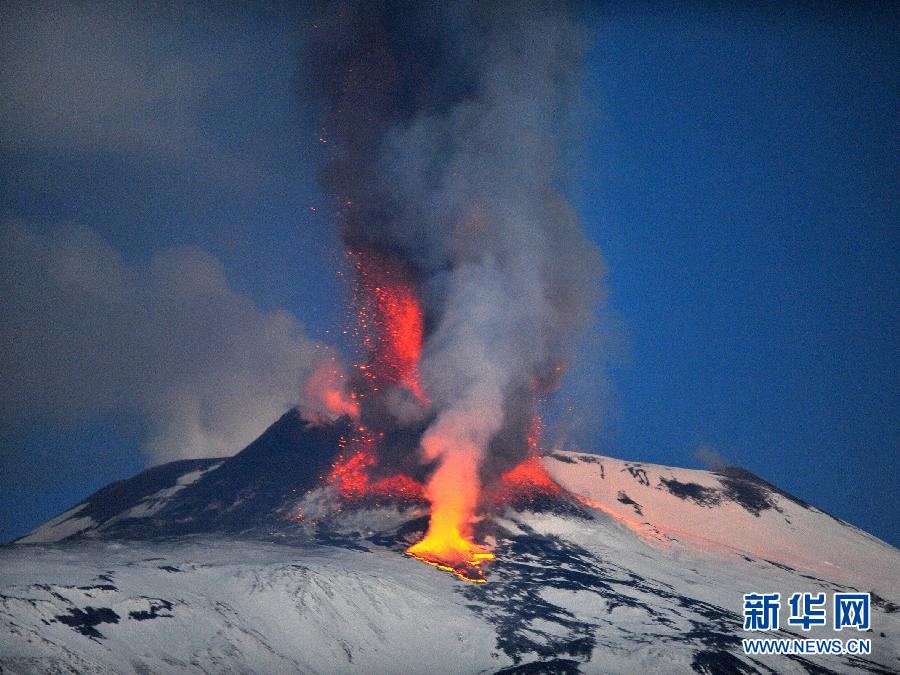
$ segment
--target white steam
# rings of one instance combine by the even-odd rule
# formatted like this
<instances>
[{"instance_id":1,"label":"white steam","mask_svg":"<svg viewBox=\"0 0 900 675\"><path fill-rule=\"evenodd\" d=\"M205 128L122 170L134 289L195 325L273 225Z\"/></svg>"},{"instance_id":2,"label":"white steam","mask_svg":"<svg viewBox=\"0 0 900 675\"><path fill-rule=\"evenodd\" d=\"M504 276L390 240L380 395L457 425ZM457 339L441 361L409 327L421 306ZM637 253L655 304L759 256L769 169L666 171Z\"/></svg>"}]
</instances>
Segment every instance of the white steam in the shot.
<instances>
[{"instance_id":1,"label":"white steam","mask_svg":"<svg viewBox=\"0 0 900 675\"><path fill-rule=\"evenodd\" d=\"M0 345L0 424L14 428L32 419L53 419L60 423L77 423L111 412L137 415L147 430L145 449L151 464L182 458L230 455L240 450L298 400L303 382L326 353L309 339L298 321L286 311L262 311L250 298L232 289L217 258L194 247L171 249L155 255L147 264L132 265L89 229L67 228L44 237L17 223L7 222L0 227Z\"/></svg>"}]
</instances>

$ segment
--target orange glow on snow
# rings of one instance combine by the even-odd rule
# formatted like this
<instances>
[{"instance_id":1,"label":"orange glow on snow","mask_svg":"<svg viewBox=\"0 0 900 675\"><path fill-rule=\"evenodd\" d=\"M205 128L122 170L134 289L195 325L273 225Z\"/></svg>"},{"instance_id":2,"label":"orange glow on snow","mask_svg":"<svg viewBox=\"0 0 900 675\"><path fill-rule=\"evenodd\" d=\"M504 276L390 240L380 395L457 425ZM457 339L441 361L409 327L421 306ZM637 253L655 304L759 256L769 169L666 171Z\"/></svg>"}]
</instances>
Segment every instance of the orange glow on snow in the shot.
<instances>
[{"instance_id":1,"label":"orange glow on snow","mask_svg":"<svg viewBox=\"0 0 900 675\"><path fill-rule=\"evenodd\" d=\"M521 508L538 504L541 500L557 497L565 492L549 475L544 468L539 456L531 455L515 467L504 473L496 480L485 487L481 501L488 510L500 510L505 504L516 508Z\"/></svg>"},{"instance_id":2,"label":"orange glow on snow","mask_svg":"<svg viewBox=\"0 0 900 675\"><path fill-rule=\"evenodd\" d=\"M532 455L518 465L501 476L500 483L510 489L538 491L557 494L561 489L557 483L548 475L537 455Z\"/></svg>"}]
</instances>

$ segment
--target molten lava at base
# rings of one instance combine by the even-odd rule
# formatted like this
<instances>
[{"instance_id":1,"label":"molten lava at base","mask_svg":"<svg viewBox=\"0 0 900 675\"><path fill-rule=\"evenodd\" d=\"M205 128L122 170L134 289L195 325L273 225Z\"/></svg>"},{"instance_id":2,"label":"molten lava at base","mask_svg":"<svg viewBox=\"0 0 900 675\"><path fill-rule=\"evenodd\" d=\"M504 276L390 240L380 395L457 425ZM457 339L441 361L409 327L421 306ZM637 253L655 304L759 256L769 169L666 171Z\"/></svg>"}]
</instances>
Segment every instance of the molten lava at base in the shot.
<instances>
[{"instance_id":1,"label":"molten lava at base","mask_svg":"<svg viewBox=\"0 0 900 675\"><path fill-rule=\"evenodd\" d=\"M338 492L344 503L356 506L363 504L378 507L388 504L403 506L420 506L428 502L428 491L421 483L403 474L396 474L375 480L371 479L369 473L376 465L375 448L378 439L363 427L357 427L358 436L349 441L356 449L337 459L327 480ZM432 502L428 530L420 541L408 547L405 552L417 560L453 574L464 581L483 584L487 580L483 564L496 559L495 554L473 541L470 524L460 517L458 500L442 499ZM496 514L506 507L519 509L540 505L542 500L556 499L567 494L544 470L539 456L533 454L490 484L481 493L481 510ZM342 438L341 446L346 448L348 441Z\"/></svg>"},{"instance_id":2,"label":"molten lava at base","mask_svg":"<svg viewBox=\"0 0 900 675\"><path fill-rule=\"evenodd\" d=\"M427 536L419 542L406 550L407 554L421 561L445 571L451 572L461 579L475 583L485 583L487 580L479 566L486 561L495 559L494 554L462 537L459 532L455 531L440 535Z\"/></svg>"}]
</instances>

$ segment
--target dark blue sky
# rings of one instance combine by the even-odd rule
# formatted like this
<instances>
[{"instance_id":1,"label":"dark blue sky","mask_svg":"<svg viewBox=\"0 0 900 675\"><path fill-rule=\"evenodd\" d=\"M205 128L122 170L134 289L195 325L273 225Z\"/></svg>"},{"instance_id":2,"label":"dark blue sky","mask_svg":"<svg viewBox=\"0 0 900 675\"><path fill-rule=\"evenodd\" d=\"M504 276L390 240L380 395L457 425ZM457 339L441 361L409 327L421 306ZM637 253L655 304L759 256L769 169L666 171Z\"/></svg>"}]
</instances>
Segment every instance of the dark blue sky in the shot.
<instances>
[{"instance_id":1,"label":"dark blue sky","mask_svg":"<svg viewBox=\"0 0 900 675\"><path fill-rule=\"evenodd\" d=\"M778 5L765 9L674 10L630 4L589 7L586 19L595 45L588 57L584 146L572 153L572 198L608 263L609 313L594 331L613 343L576 363L562 397L574 400L581 427L570 437L583 448L625 458L682 466L703 466L696 450L705 446L784 489L897 545L900 541L897 497L900 454L897 327L900 286L898 202L898 17L897 5L837 4L818 10ZM49 232L68 222L87 226L136 266L172 246L198 245L222 261L228 282L264 310L282 308L296 315L315 339L331 340L345 321L337 270L342 254L314 180L322 149L298 88L299 17L289 10L258 9L214 16L202 10L104 16L70 12L55 24L105 46L100 52L41 28L47 16L16 10L6 29L40 36L27 62L45 64L42 78L18 76L9 68L22 54L5 52L0 82L13 93L0 143L2 216L23 221L35 232ZM147 422L136 415L105 413L59 425L36 413L2 430L5 457L0 466L0 541L22 533L99 487L140 470ZM104 59L123 59L112 109L104 108L81 90L108 81ZM610 360L611 378L603 377L599 353ZM110 35L123 36L119 50L107 46ZM42 103L65 114L42 117Z\"/></svg>"}]
</instances>

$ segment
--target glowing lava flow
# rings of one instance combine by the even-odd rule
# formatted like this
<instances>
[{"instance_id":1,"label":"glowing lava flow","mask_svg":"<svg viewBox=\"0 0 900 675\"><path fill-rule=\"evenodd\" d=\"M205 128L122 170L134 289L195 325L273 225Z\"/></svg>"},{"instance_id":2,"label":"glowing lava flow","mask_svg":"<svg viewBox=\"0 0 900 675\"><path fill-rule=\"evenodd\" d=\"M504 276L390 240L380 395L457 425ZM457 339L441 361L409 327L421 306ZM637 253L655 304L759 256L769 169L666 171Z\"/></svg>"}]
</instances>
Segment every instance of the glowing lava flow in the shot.
<instances>
[{"instance_id":1,"label":"glowing lava flow","mask_svg":"<svg viewBox=\"0 0 900 675\"><path fill-rule=\"evenodd\" d=\"M467 581L484 582L485 578L479 567L484 561L493 559L494 555L471 540L471 521L479 499L479 483L474 449L455 448L451 453L445 453L441 463L429 480L425 494L431 505L429 525L424 538L407 549L408 554L426 563L448 571ZM422 440L427 455L430 445L442 443L442 439L427 436Z\"/></svg>"},{"instance_id":2,"label":"glowing lava flow","mask_svg":"<svg viewBox=\"0 0 900 675\"><path fill-rule=\"evenodd\" d=\"M408 549L407 553L424 562L455 574L462 579L480 583L486 580L479 565L495 558L494 554L472 542L468 516L470 508L475 508L467 500L465 488L454 490L455 482L451 480L436 482L432 479L426 489L426 495L432 502L431 520L425 538ZM505 506L524 508L538 506L546 500L558 499L565 491L547 474L538 455L532 455L505 473L485 488L480 497L481 506L490 511L499 511ZM440 485L446 485L447 494L435 493ZM461 485L478 485L468 481Z\"/></svg>"},{"instance_id":3,"label":"glowing lava flow","mask_svg":"<svg viewBox=\"0 0 900 675\"><path fill-rule=\"evenodd\" d=\"M471 523L476 510L480 507L496 511L507 505L517 507L538 505L542 500L557 497L563 490L546 473L536 452L541 430L540 418L535 414L528 436L529 454L525 460L503 474L482 492L478 475L477 448L459 445L459 438L444 438L437 434L426 434L422 441L426 457L441 457L441 462L427 484L425 495L431 503L431 515L428 530L422 540L406 550L408 554L436 567L452 572L462 579L475 582L486 582L481 564L494 559L495 555L473 542Z\"/></svg>"},{"instance_id":4,"label":"glowing lava flow","mask_svg":"<svg viewBox=\"0 0 900 675\"><path fill-rule=\"evenodd\" d=\"M436 551L424 540L406 550L409 555L427 564L452 573L462 580L475 583L485 583L487 580L479 567L482 562L494 559L495 555L459 537L459 541L452 545L452 550L448 553ZM464 546L470 549L463 560L450 564L447 560L458 555ZM422 548L427 550L418 550Z\"/></svg>"}]
</instances>

